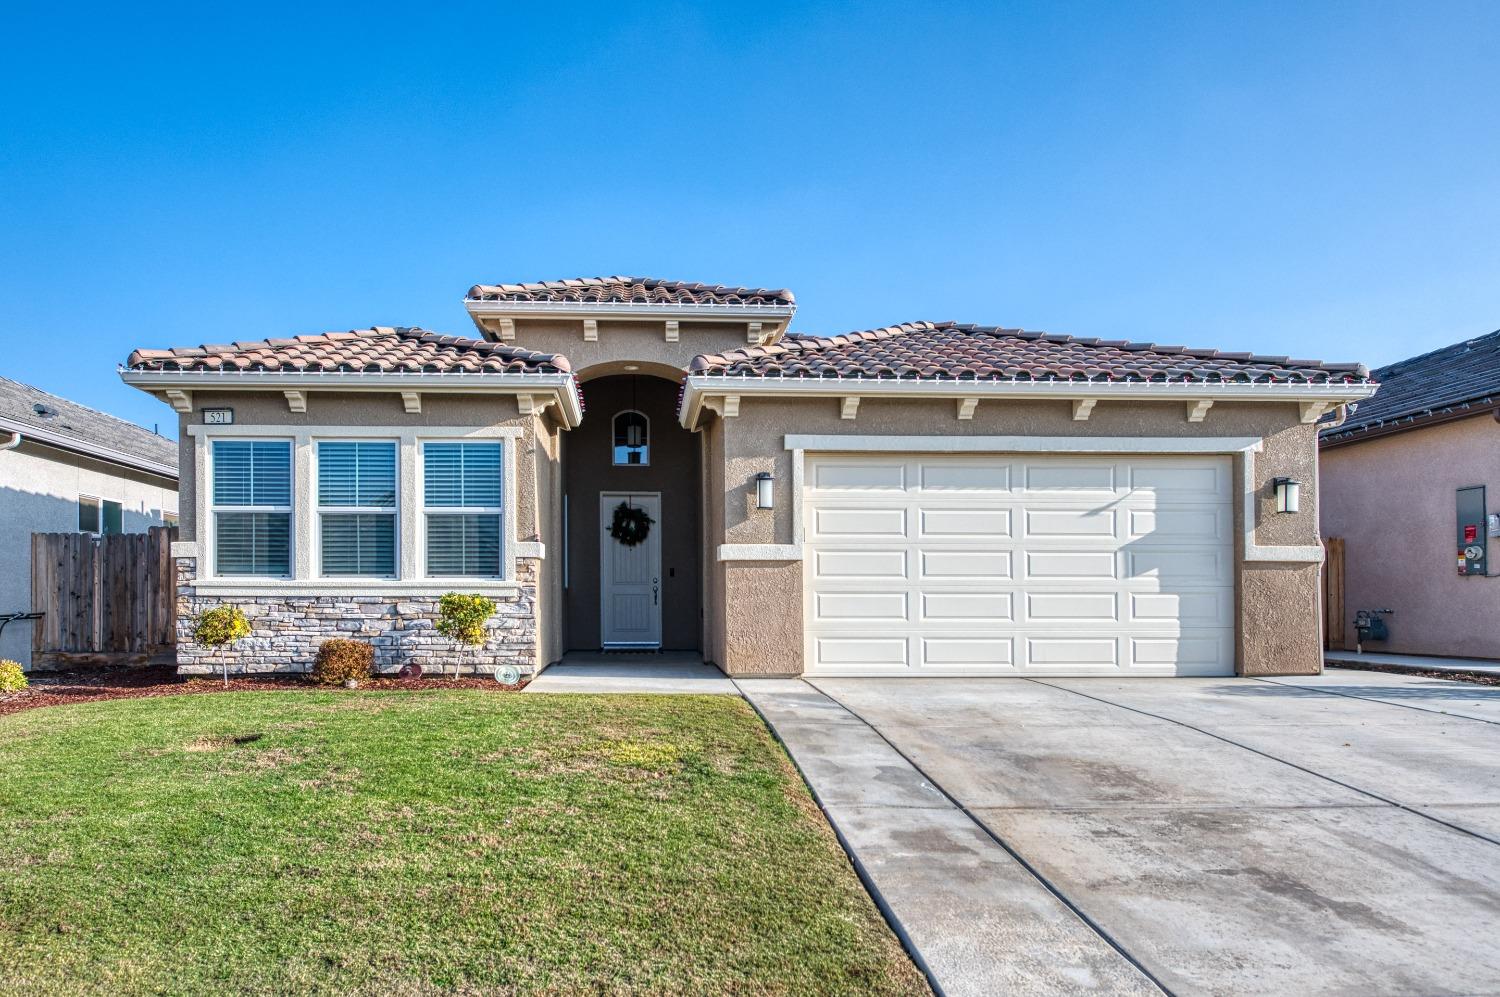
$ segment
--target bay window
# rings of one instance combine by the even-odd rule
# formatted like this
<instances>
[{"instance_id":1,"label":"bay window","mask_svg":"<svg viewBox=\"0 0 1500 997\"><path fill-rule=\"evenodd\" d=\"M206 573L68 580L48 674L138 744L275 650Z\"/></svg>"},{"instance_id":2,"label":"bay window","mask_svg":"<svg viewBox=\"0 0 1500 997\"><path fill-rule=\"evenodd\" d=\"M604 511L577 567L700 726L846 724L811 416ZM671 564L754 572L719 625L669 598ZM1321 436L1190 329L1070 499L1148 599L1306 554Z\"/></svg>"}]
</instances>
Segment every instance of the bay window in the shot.
<instances>
[{"instance_id":1,"label":"bay window","mask_svg":"<svg viewBox=\"0 0 1500 997\"><path fill-rule=\"evenodd\" d=\"M464 442L427 442L422 445L424 478L422 492L425 526L426 574L431 577L461 576L495 578L502 576L502 488L503 445L499 442Z\"/></svg>"},{"instance_id":2,"label":"bay window","mask_svg":"<svg viewBox=\"0 0 1500 997\"><path fill-rule=\"evenodd\" d=\"M211 516L213 520L215 573L219 575L286 577L291 574L290 549L292 490L292 448L290 440L214 440L212 450Z\"/></svg>"},{"instance_id":3,"label":"bay window","mask_svg":"<svg viewBox=\"0 0 1500 997\"><path fill-rule=\"evenodd\" d=\"M394 577L396 573L396 524L397 448L394 442L319 441L317 445L317 476L321 575L330 576Z\"/></svg>"}]
</instances>

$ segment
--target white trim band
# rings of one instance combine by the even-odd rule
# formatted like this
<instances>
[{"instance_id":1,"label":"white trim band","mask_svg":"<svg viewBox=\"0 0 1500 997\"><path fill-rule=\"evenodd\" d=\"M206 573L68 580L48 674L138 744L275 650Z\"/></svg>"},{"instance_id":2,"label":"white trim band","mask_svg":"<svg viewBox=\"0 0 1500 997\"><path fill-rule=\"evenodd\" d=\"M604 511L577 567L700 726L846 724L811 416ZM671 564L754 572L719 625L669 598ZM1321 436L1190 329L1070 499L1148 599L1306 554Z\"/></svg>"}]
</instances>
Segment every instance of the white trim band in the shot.
<instances>
[{"instance_id":1,"label":"white trim band","mask_svg":"<svg viewBox=\"0 0 1500 997\"><path fill-rule=\"evenodd\" d=\"M794 544L723 544L718 546L716 556L718 561L800 561L803 557L802 547Z\"/></svg>"}]
</instances>

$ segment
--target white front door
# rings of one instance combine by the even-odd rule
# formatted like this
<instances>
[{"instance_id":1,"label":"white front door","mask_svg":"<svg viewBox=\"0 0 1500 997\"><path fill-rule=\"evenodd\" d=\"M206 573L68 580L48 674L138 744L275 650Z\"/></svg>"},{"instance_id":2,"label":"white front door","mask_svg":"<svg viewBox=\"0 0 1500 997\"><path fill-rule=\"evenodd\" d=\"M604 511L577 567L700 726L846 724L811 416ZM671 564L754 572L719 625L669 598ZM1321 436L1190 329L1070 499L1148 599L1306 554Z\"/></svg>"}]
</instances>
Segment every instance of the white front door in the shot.
<instances>
[{"instance_id":1,"label":"white front door","mask_svg":"<svg viewBox=\"0 0 1500 997\"><path fill-rule=\"evenodd\" d=\"M659 648L661 643L661 505L659 493L601 493L600 517L601 531L601 643L607 648ZM610 534L616 508L623 503L645 511L652 521L645 541L629 547Z\"/></svg>"},{"instance_id":2,"label":"white front door","mask_svg":"<svg viewBox=\"0 0 1500 997\"><path fill-rule=\"evenodd\" d=\"M804 494L807 673L818 675L1228 675L1234 670L1234 573L1230 458L1215 456L819 456L808 458Z\"/></svg>"}]
</instances>

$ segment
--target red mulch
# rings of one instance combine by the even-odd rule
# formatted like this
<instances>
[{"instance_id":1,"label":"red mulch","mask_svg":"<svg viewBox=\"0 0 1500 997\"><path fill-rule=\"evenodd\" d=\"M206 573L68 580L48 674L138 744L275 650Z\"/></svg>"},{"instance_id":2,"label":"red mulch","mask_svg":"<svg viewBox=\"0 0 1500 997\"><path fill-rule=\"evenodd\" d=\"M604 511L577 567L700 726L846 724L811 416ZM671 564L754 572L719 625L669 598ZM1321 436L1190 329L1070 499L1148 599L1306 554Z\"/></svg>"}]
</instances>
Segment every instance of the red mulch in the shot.
<instances>
[{"instance_id":1,"label":"red mulch","mask_svg":"<svg viewBox=\"0 0 1500 997\"><path fill-rule=\"evenodd\" d=\"M1500 686L1500 676L1486 673L1461 671L1417 670L1387 666L1376 663L1361 662L1356 664L1339 661L1335 667L1341 670L1351 670L1370 671L1409 675L1427 678L1449 680L1479 685Z\"/></svg>"},{"instance_id":2,"label":"red mulch","mask_svg":"<svg viewBox=\"0 0 1500 997\"><path fill-rule=\"evenodd\" d=\"M231 675L226 689L222 678L180 677L171 666L138 667L30 673L30 689L15 693L0 693L0 716L41 707L103 700L244 691L307 689L330 690L301 676L288 675L240 676ZM374 677L361 683L358 691L416 691L438 689L481 689L498 692L517 691L525 685L503 685L488 677L474 676L455 678L434 677L406 678L393 677ZM334 686L334 691L347 691Z\"/></svg>"}]
</instances>

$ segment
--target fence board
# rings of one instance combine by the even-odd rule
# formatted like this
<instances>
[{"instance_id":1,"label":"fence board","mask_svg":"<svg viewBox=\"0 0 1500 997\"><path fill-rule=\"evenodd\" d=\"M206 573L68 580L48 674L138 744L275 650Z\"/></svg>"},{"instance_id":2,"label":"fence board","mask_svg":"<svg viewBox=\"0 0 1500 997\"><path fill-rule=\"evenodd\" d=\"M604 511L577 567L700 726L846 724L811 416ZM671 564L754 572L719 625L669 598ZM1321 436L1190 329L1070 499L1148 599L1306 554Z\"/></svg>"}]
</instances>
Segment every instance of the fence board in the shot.
<instances>
[{"instance_id":1,"label":"fence board","mask_svg":"<svg viewBox=\"0 0 1500 997\"><path fill-rule=\"evenodd\" d=\"M178 534L175 527L153 527L145 533L96 537L80 533L32 534L32 609L46 614L33 629L33 651L43 655L92 655L140 657L170 651L175 645L176 585L169 547Z\"/></svg>"},{"instance_id":2,"label":"fence board","mask_svg":"<svg viewBox=\"0 0 1500 997\"><path fill-rule=\"evenodd\" d=\"M1329 538L1324 541L1325 555L1323 570L1323 600L1325 647L1332 650L1344 650L1346 638L1345 567L1345 541L1341 538Z\"/></svg>"}]
</instances>

